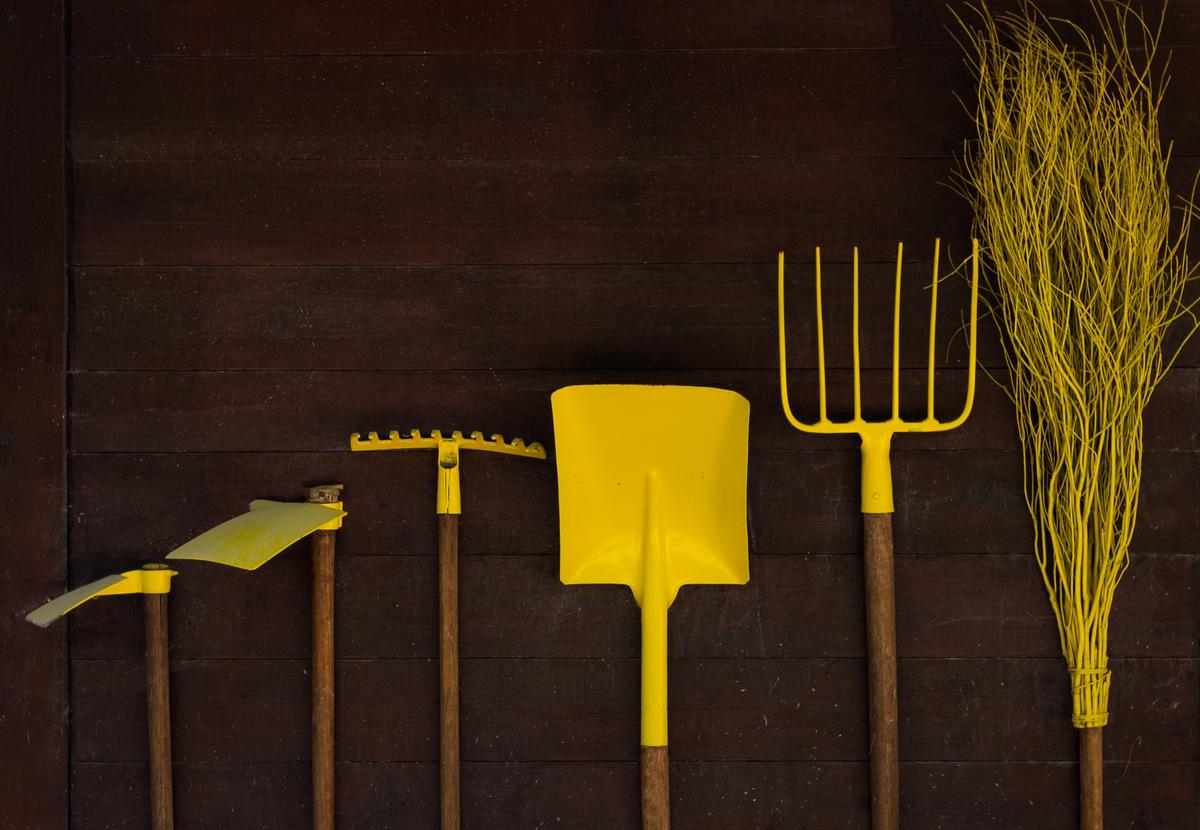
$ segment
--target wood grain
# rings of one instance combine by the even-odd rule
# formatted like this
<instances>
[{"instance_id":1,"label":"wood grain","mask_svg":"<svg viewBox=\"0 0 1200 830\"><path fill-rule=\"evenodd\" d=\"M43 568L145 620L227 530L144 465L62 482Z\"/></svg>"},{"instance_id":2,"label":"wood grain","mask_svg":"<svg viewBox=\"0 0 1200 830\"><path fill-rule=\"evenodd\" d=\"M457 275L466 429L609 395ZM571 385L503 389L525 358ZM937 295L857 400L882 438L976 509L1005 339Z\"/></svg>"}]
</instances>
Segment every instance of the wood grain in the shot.
<instances>
[{"instance_id":1,"label":"wood grain","mask_svg":"<svg viewBox=\"0 0 1200 830\"><path fill-rule=\"evenodd\" d=\"M0 780L0 827L64 830L68 826L67 653L66 625L43 631L25 622L22 615L67 588L66 354L66 279L67 213L65 103L65 4L61 2L10 4L0 16L0 103L3 137L0 141L0 355L0 490L4 494L0 517L0 565L6 577L0 581L0 650L6 661L0 689L0 757L10 759Z\"/></svg>"},{"instance_id":2,"label":"wood grain","mask_svg":"<svg viewBox=\"0 0 1200 830\"><path fill-rule=\"evenodd\" d=\"M1103 830L1104 825L1103 810L1104 793L1103 744L1102 727L1092 727L1079 730L1080 830Z\"/></svg>"},{"instance_id":3,"label":"wood grain","mask_svg":"<svg viewBox=\"0 0 1200 830\"><path fill-rule=\"evenodd\" d=\"M667 746L641 746L640 752L641 816L641 825L644 830L670 830L670 774L669 751Z\"/></svg>"},{"instance_id":4,"label":"wood grain","mask_svg":"<svg viewBox=\"0 0 1200 830\"><path fill-rule=\"evenodd\" d=\"M897 663L895 579L891 513L864 514L864 586L870 737L871 825L874 830L898 830L900 806L899 749L899 717L897 705Z\"/></svg>"},{"instance_id":5,"label":"wood grain","mask_svg":"<svg viewBox=\"0 0 1200 830\"><path fill-rule=\"evenodd\" d=\"M312 535L311 560L312 714L311 718L312 740L311 762L312 770L313 830L335 830L335 657L336 529L316 530ZM329 504L341 501L342 485L324 485L308 489L308 502Z\"/></svg>"},{"instance_id":6,"label":"wood grain","mask_svg":"<svg viewBox=\"0 0 1200 830\"><path fill-rule=\"evenodd\" d=\"M440 827L446 830L457 830L460 822L460 775L459 768L461 755L460 722L459 631L459 581L458 570L459 514L441 514L436 517L438 522L439 648L439 710L440 714L439 735L439 752L441 819Z\"/></svg>"}]
</instances>

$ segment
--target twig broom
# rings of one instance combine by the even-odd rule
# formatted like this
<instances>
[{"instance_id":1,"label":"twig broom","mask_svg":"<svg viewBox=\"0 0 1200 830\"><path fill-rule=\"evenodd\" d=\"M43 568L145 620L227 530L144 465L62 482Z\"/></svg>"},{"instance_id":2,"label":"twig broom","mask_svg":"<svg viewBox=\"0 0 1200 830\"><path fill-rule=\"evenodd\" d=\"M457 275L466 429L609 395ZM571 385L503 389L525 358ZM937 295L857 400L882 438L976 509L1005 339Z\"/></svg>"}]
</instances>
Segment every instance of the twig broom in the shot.
<instances>
[{"instance_id":1,"label":"twig broom","mask_svg":"<svg viewBox=\"0 0 1200 830\"><path fill-rule=\"evenodd\" d=\"M1170 153L1158 139L1158 110L1167 76L1152 72L1159 33L1125 4L1092 0L1100 35L1095 39L1070 22L1050 19L1026 4L1020 12L995 16L981 6L970 24L959 17L961 45L978 84L977 141L968 142L956 185L972 204L985 255L984 297L1001 331L1008 371L1006 390L1014 404L1024 454L1025 494L1034 529L1033 549L1044 578L1070 674L1074 724L1080 731L1081 826L1087 830L1102 829L1102 727L1109 721L1108 626L1115 589L1128 564L1142 472L1143 408L1179 351L1163 359L1164 335L1172 323L1186 314L1192 333L1197 323L1182 295L1194 272L1184 251L1193 209L1187 204L1172 242L1170 194L1166 176Z\"/></svg>"}]
</instances>

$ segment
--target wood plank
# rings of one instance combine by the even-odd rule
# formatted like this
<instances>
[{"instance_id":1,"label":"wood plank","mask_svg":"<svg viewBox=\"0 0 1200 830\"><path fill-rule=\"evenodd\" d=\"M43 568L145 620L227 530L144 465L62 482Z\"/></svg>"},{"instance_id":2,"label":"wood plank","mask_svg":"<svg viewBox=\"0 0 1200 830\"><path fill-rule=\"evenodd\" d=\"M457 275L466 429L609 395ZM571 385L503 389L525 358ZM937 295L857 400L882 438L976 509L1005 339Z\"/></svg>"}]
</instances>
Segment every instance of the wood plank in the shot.
<instances>
[{"instance_id":1,"label":"wood plank","mask_svg":"<svg viewBox=\"0 0 1200 830\"><path fill-rule=\"evenodd\" d=\"M684 51L414 55L396 58L266 58L250 59L108 58L76 59L72 75L72 152L74 159L121 159L570 158L712 156L951 156L971 126L956 96L974 92L961 56L951 50L853 50L805 51ZM1181 75L1197 62L1191 49L1175 57ZM1180 153L1189 152L1187 133L1180 133ZM1176 95L1177 108L1188 108L1188 98Z\"/></svg>"},{"instance_id":2,"label":"wood plank","mask_svg":"<svg viewBox=\"0 0 1200 830\"><path fill-rule=\"evenodd\" d=\"M74 167L76 202L73 264L271 265L504 263L767 262L778 249L811 250L818 242L834 250L859 245L868 258L889 258L896 239L965 238L971 218L963 200L937 182L947 180L951 163L946 159L748 160L457 161L291 162L77 162Z\"/></svg>"},{"instance_id":3,"label":"wood plank","mask_svg":"<svg viewBox=\"0 0 1200 830\"><path fill-rule=\"evenodd\" d=\"M420 401L426 430L435 425L494 429L550 444L553 430L547 401L551 391L573 383L638 383L716 386L740 392L751 402L751 446L756 450L807 450L854 451L853 442L800 433L784 420L779 404L778 373L772 369L750 371L672 370L630 370L622 371L565 372L459 371L440 373L420 371L362 372L141 372L83 373L73 376L71 449L77 453L284 451L341 451L350 433L413 428L411 414L398 421L394 401ZM896 439L897 449L1019 451L1013 412L1001 389L980 373L972 415L960 429L935 435L908 434ZM1200 451L1200 433L1195 422L1177 415L1195 409L1200 399L1200 371L1178 368L1159 386L1145 414L1145 446L1150 449ZM945 370L935 380L938 414L949 419L965 401L965 373ZM789 386L796 415L811 421L816 417L816 372L793 372ZM863 397L868 413L890 399L891 377L887 369L863 372ZM924 373L917 371L902 376L902 412L920 418L926 389ZM829 371L829 410L850 412L852 393L847 373Z\"/></svg>"},{"instance_id":4,"label":"wood plank","mask_svg":"<svg viewBox=\"0 0 1200 830\"><path fill-rule=\"evenodd\" d=\"M863 658L862 564L853 556L754 556L749 585L685 587L670 615L670 654L682 658ZM461 654L467 658L543 659L633 657L639 650L639 617L629 590L621 586L561 586L555 556L463 556L461 566ZM1060 652L1057 630L1035 561L1028 553L966 557L924 554L897 558L898 650L901 657L1057 657ZM181 561L170 603L173 658L303 659L310 655L307 553L299 545L259 571L248 573ZM353 556L339 555L337 579L337 655L347 659L436 658L436 564L432 557ZM1115 657L1196 657L1200 632L1194 597L1200 593L1200 559L1192 556L1136 554L1117 594L1110 633L1110 653ZM90 659L139 659L143 645L136 604L117 599L94 603L72 619L73 656ZM122 567L106 557L82 557L76 578L84 582Z\"/></svg>"},{"instance_id":5,"label":"wood plank","mask_svg":"<svg viewBox=\"0 0 1200 830\"><path fill-rule=\"evenodd\" d=\"M857 827L867 825L867 768L861 763L800 763L678 762L672 765L673 815L689 828L727 830L731 827ZM500 830L549 826L570 815L573 829L596 830L637 825L638 817L636 763L565 763L464 763L463 821ZM942 830L969 822L978 827L1075 826L1075 769L1073 763L903 764L904 790L901 819L910 830ZM243 765L181 764L176 766L181 825L202 826L236 825L247 830L304 826L307 778L302 766L282 764ZM437 822L436 767L422 763L339 764L339 819L355 828L430 827ZM1113 762L1106 764L1106 811L1111 823L1123 827L1190 827L1198 809L1191 796L1200 780L1200 765L1193 762ZM139 828L144 782L138 764L74 763L75 799L73 826L79 830Z\"/></svg>"},{"instance_id":6,"label":"wood plank","mask_svg":"<svg viewBox=\"0 0 1200 830\"><path fill-rule=\"evenodd\" d=\"M102 554L134 561L158 558L193 536L243 511L252 498L303 498L304 484L343 481L353 517L339 534L339 550L349 555L433 555L436 536L433 513L435 477L431 460L393 453L237 453L102 454L76 456L72 528L73 566L86 567L86 558ZM898 499L895 517L896 550L900 555L940 553L1009 553L1029 551L1030 526L1021 486L1019 453L1002 451L952 453L939 450L893 449L892 456ZM846 451L751 452L749 502L752 551L759 554L861 553L858 482L860 461L851 444ZM480 454L463 475L462 551L467 554L557 552L554 464ZM1190 453L1147 452L1141 500L1133 551L1195 553L1178 541L1200 533L1200 470ZM946 516L968 516L972 519L947 529Z\"/></svg>"},{"instance_id":7,"label":"wood plank","mask_svg":"<svg viewBox=\"0 0 1200 830\"><path fill-rule=\"evenodd\" d=\"M251 6L206 2L180 4L166 0L137 0L123 4L119 15L103 0L82 0L72 4L72 50L76 55L299 54L371 54L532 50L770 48L888 45L891 5L883 0L867 0L851 8L839 3L809 3L790 5L706 2L690 4L685 11L670 3L613 4L598 0L567 4L546 0L526 0L499 8L469 0L409 2L401 9L382 1L332 7L315 0L259 0Z\"/></svg>"},{"instance_id":8,"label":"wood plank","mask_svg":"<svg viewBox=\"0 0 1200 830\"><path fill-rule=\"evenodd\" d=\"M575 158L708 156L739 157L956 156L973 127L960 101L974 102L974 82L958 48L877 50L527 53L496 55L414 55L401 58L125 59L78 59L72 65L72 152L74 159L120 159ZM1178 89L1167 96L1160 116L1164 138L1175 141L1175 155L1195 155L1200 113L1193 97ZM1200 69L1200 50L1190 46L1173 49L1170 72L1178 78L1194 77Z\"/></svg>"},{"instance_id":9,"label":"wood plank","mask_svg":"<svg viewBox=\"0 0 1200 830\"><path fill-rule=\"evenodd\" d=\"M489 266L422 268L85 268L73 270L75 369L441 369L568 368L572 369L777 368L776 266L763 265ZM862 264L860 300L862 359L865 367L891 367L895 246L883 250L890 260ZM852 268L838 261L851 253L825 249L823 306L828 368L851 367ZM800 368L816 366L812 250L788 253L788 364ZM931 243L918 246L923 257L906 262L902 314L902 366L926 368ZM938 366L963 366L966 343L958 333L970 296L964 281L948 277L939 291ZM980 325L981 357L991 367L1002 365L993 325ZM957 260L964 246L952 243L951 252ZM331 347L314 351L314 338Z\"/></svg>"},{"instance_id":10,"label":"wood plank","mask_svg":"<svg viewBox=\"0 0 1200 830\"><path fill-rule=\"evenodd\" d=\"M674 760L861 761L867 758L865 667L862 660L676 660L671 661L671 747ZM462 665L463 761L632 761L637 747L639 665L637 659L501 660L466 659ZM1067 672L1062 658L900 660L901 756L910 761L1074 761L1076 754ZM305 660L176 660L172 668L175 760L184 763L300 762L308 757L309 701ZM339 660L338 759L341 761L434 761L437 753L437 666L430 660ZM1134 659L1115 662L1110 724L1105 730L1106 756L1121 759L1195 761L1200 754L1200 735L1189 728L1199 690L1200 659ZM144 678L140 661L72 660L72 760L143 762L145 750Z\"/></svg>"},{"instance_id":11,"label":"wood plank","mask_svg":"<svg viewBox=\"0 0 1200 830\"><path fill-rule=\"evenodd\" d=\"M67 828L68 808L66 637L63 628L43 632L19 618L36 598L60 592L66 585L66 246L67 232L64 63L65 24L63 2L11 4L0 18L0 103L4 136L0 143L0 385L5 400L0 409L0 489L5 495L0 528L0 608L4 609L0 646L6 662L0 694L0 757L12 759L0 781L0 827L52 829Z\"/></svg>"}]
</instances>

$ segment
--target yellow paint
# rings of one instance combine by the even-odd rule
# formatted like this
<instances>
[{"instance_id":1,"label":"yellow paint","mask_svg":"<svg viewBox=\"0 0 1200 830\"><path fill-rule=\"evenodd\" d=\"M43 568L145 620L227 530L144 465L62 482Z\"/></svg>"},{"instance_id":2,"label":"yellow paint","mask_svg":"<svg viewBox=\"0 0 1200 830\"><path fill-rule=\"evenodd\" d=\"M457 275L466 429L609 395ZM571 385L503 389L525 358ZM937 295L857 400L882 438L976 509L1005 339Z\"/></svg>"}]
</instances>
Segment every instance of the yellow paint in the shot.
<instances>
[{"instance_id":1,"label":"yellow paint","mask_svg":"<svg viewBox=\"0 0 1200 830\"><path fill-rule=\"evenodd\" d=\"M667 745L667 614L682 584L744 584L749 578L746 501L749 402L732 391L696 387L599 385L564 387L552 395L559 486L560 540L560 578L566 584L628 584L640 606L642 626L642 746Z\"/></svg>"},{"instance_id":2,"label":"yellow paint","mask_svg":"<svg viewBox=\"0 0 1200 830\"><path fill-rule=\"evenodd\" d=\"M199 535L168 554L166 558L208 561L253 571L299 540L316 530L324 528L347 515L340 505L306 502L279 502L264 500L256 500L250 504L250 511L227 521ZM331 511L337 515L330 520Z\"/></svg>"},{"instance_id":3,"label":"yellow paint","mask_svg":"<svg viewBox=\"0 0 1200 830\"><path fill-rule=\"evenodd\" d=\"M891 417L881 421L867 421L862 414L861 387L861 366L859 350L859 278L858 249L854 248L853 261L852 349L853 357L853 417L845 421L830 421L827 411L820 249L816 249L815 280L818 367L818 419L813 423L802 422L792 412L788 397L784 297L784 252L778 254L778 319L781 399L785 416L797 430L819 434L858 434L861 440L862 468L862 513L890 513L894 511L891 470L889 454L892 436L899 432L943 432L959 427L970 414L973 405L976 373L976 337L979 275L978 266L978 242L973 240L967 399L960 414L950 421L939 421L934 415L934 369L940 240L935 243L928 348L929 360L925 419L910 421L900 418L900 345L902 244L898 247L894 297Z\"/></svg>"},{"instance_id":4,"label":"yellow paint","mask_svg":"<svg viewBox=\"0 0 1200 830\"><path fill-rule=\"evenodd\" d=\"M94 597L131 594L167 594L171 588L171 579L178 573L161 564L148 564L139 569L111 575L84 585L44 604L26 616L28 621L43 628Z\"/></svg>"},{"instance_id":5,"label":"yellow paint","mask_svg":"<svg viewBox=\"0 0 1200 830\"><path fill-rule=\"evenodd\" d=\"M381 438L377 432L370 432L365 440L357 432L350 436L350 451L374 451L420 449L436 449L438 453L436 513L457 515L461 513L460 450L470 450L490 452L545 460L547 454L540 443L527 444L520 437L507 442L501 434L492 434L489 440L478 430L465 437L461 431L454 431L447 437L439 430L432 430L427 437L414 428L404 437L397 431L391 431L387 438Z\"/></svg>"},{"instance_id":6,"label":"yellow paint","mask_svg":"<svg viewBox=\"0 0 1200 830\"><path fill-rule=\"evenodd\" d=\"M311 502L319 505L339 512L338 516L318 527L317 530L337 530L342 527L344 515L347 515L344 509L344 504L341 500L334 502Z\"/></svg>"}]
</instances>

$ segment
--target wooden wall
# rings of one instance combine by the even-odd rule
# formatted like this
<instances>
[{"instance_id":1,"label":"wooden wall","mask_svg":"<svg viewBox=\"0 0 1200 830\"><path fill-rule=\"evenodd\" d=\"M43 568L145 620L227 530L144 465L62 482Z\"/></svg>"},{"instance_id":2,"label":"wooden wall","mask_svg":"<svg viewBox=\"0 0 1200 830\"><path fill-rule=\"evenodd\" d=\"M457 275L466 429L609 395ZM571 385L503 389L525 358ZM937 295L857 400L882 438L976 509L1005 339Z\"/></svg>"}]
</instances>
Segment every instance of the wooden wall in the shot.
<instances>
[{"instance_id":1,"label":"wooden wall","mask_svg":"<svg viewBox=\"0 0 1200 830\"><path fill-rule=\"evenodd\" d=\"M795 399L807 406L815 397L809 278L814 243L826 251L830 337L846 330L849 248L862 246L867 394L887 400L889 282L897 239L906 241L906 396L920 402L924 297L934 235L965 253L971 216L946 183L969 122L954 96L971 94L939 0L784 3L416 0L406 4L260 0L248 3L76 0L70 4L67 77L70 226L69 581L75 585L161 554L261 497L300 498L307 484L343 481L350 516L340 537L338 600L338 803L343 828L433 827L436 822L435 534L432 457L345 452L351 430L453 427L552 441L548 393L570 382L717 384L751 398L751 584L684 589L670 619L673 806L681 829L866 827L867 744L857 454L852 442L802 436L785 425L777 404L773 254L790 251ZM1076 819L1075 749L1064 665L1029 543L1016 438L1005 398L986 380L969 424L948 436L898 439L894 454L905 828L1066 828ZM637 826L638 615L627 589L558 584L554 463L470 456L465 460L462 583L464 816L467 828L613 828ZM308 821L307 555L299 548L252 575L184 563L171 607L177 811L181 828L300 828ZM1113 610L1113 723L1106 733L1109 828L1200 827L1200 579L1199 348L1189 349L1148 413L1145 486L1132 566ZM140 614L132 603L98 602L69 623L70 824L76 830L147 826ZM1162 117L1181 183L1197 170L1200 105L1190 80L1200 69L1200 2L1174 0L1165 27L1176 77ZM939 399L949 413L964 393L959 285L944 295ZM1062 0L1052 9L1083 18L1087 2ZM43 418L52 400L27 399L28 417ZM983 362L998 365L994 337L984 332ZM831 344L830 362L845 368L849 350ZM844 401L845 371L830 382Z\"/></svg>"}]
</instances>

